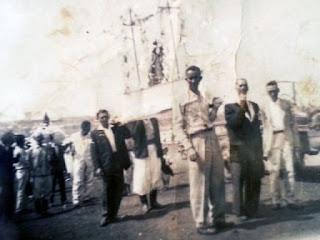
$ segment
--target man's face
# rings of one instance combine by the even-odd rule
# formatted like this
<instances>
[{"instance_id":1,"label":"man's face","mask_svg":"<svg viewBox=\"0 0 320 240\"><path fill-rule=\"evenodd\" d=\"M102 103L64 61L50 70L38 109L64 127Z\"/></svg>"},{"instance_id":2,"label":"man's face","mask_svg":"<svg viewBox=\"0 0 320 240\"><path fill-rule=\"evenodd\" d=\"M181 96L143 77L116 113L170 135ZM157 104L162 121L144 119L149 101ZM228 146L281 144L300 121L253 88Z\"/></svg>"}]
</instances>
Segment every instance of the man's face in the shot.
<instances>
[{"instance_id":1,"label":"man's face","mask_svg":"<svg viewBox=\"0 0 320 240\"><path fill-rule=\"evenodd\" d=\"M108 128L109 124L109 118L110 118L108 114L106 113L100 113L98 116L99 121L102 126L106 128Z\"/></svg>"},{"instance_id":2,"label":"man's face","mask_svg":"<svg viewBox=\"0 0 320 240\"><path fill-rule=\"evenodd\" d=\"M200 82L202 78L201 74L197 71L190 70L186 72L186 80L189 84L189 86L190 90L195 91L193 92L198 91L198 87Z\"/></svg>"},{"instance_id":3,"label":"man's face","mask_svg":"<svg viewBox=\"0 0 320 240\"><path fill-rule=\"evenodd\" d=\"M236 88L237 92L238 90L238 94L242 94L246 95L248 91L249 88L248 87L247 81L244 79L239 79L238 81L237 79Z\"/></svg>"},{"instance_id":4,"label":"man's face","mask_svg":"<svg viewBox=\"0 0 320 240\"><path fill-rule=\"evenodd\" d=\"M91 126L89 125L85 125L81 127L81 133L84 137L85 136L90 132Z\"/></svg>"},{"instance_id":5,"label":"man's face","mask_svg":"<svg viewBox=\"0 0 320 240\"><path fill-rule=\"evenodd\" d=\"M270 89L272 90L268 90L268 94L273 101L276 101L278 98L279 89Z\"/></svg>"}]
</instances>

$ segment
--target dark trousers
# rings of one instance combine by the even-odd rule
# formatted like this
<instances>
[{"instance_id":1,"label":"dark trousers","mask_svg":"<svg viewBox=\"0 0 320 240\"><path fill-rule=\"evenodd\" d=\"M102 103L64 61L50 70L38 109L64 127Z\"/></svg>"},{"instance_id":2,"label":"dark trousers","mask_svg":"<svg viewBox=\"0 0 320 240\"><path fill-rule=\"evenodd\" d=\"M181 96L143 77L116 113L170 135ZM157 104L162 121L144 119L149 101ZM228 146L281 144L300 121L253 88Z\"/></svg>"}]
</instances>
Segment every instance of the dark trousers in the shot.
<instances>
[{"instance_id":1,"label":"dark trousers","mask_svg":"<svg viewBox=\"0 0 320 240\"><path fill-rule=\"evenodd\" d=\"M45 214L47 213L48 207L48 201L44 198L37 198L34 200L35 208L36 212L40 215Z\"/></svg>"},{"instance_id":2,"label":"dark trousers","mask_svg":"<svg viewBox=\"0 0 320 240\"><path fill-rule=\"evenodd\" d=\"M53 178L52 182L52 186L51 193L50 202L53 203L54 201L55 191L57 183L59 184L59 188L61 200L61 202L63 205L66 201L66 193L65 186L64 173L62 172L54 172L52 178Z\"/></svg>"},{"instance_id":3,"label":"dark trousers","mask_svg":"<svg viewBox=\"0 0 320 240\"><path fill-rule=\"evenodd\" d=\"M102 205L105 212L104 212L103 216L108 218L111 219L115 218L119 209L122 197L124 182L123 174L122 170L118 170L120 171L115 172L112 174L106 174L103 176L103 180Z\"/></svg>"},{"instance_id":4,"label":"dark trousers","mask_svg":"<svg viewBox=\"0 0 320 240\"><path fill-rule=\"evenodd\" d=\"M14 191L14 183L12 179L8 180L6 180L2 181L2 185L0 187L2 187L2 191L0 195L0 218L2 217L6 220L10 220L13 216L15 207L14 204L15 203L14 198L15 200Z\"/></svg>"},{"instance_id":5,"label":"dark trousers","mask_svg":"<svg viewBox=\"0 0 320 240\"><path fill-rule=\"evenodd\" d=\"M241 164L238 162L232 162L231 165L232 176L233 192L233 211L235 215L240 216L254 217L258 209L260 194L261 178L257 177L246 176L242 173L241 168Z\"/></svg>"},{"instance_id":6,"label":"dark trousers","mask_svg":"<svg viewBox=\"0 0 320 240\"><path fill-rule=\"evenodd\" d=\"M152 190L150 194L149 193L150 197L150 206L151 204L150 208L151 207L157 202L157 190ZM149 205L148 200L148 195L141 195L140 197L140 201L142 204L146 204Z\"/></svg>"}]
</instances>

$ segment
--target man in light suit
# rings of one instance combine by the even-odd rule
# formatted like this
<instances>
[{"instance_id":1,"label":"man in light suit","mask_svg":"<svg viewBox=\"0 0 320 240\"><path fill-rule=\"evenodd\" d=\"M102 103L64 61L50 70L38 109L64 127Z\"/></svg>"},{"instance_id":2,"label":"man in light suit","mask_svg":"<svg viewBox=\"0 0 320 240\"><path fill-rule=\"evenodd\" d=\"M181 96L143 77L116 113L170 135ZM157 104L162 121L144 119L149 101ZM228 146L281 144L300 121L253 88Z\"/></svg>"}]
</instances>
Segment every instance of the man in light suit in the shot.
<instances>
[{"instance_id":1,"label":"man in light suit","mask_svg":"<svg viewBox=\"0 0 320 240\"><path fill-rule=\"evenodd\" d=\"M233 212L236 216L236 222L238 223L249 218L255 217L258 209L260 195L261 179L264 175L263 155L262 146L262 138L260 130L259 111L259 106L255 103L247 100L248 85L246 79L242 78L236 80L236 88L238 95L238 102L225 105L225 115L230 143L230 155L233 191Z\"/></svg>"},{"instance_id":2,"label":"man in light suit","mask_svg":"<svg viewBox=\"0 0 320 240\"><path fill-rule=\"evenodd\" d=\"M199 85L202 79L200 67L195 66L191 66L186 69L186 83L179 88L181 95L174 104L173 109L175 128L175 138L182 146L189 160L190 199L193 217L196 223L197 232L200 234L214 234L221 229L232 226L232 223L225 222L225 208L224 210L225 201L224 165L217 137L213 126L213 122L216 117L216 108L210 109L209 103L200 92Z\"/></svg>"},{"instance_id":3,"label":"man in light suit","mask_svg":"<svg viewBox=\"0 0 320 240\"><path fill-rule=\"evenodd\" d=\"M106 109L98 110L97 117L100 123L99 127L91 132L91 137L92 141L91 146L91 155L96 175L101 175L103 182L102 204L104 211L102 220L100 222L101 227L105 226L116 221L116 218L122 197L124 181L123 174L123 169L128 169L130 165L130 160L125 142L125 138L129 138L130 134L127 128L123 126L117 125L110 127L109 122L110 115Z\"/></svg>"},{"instance_id":4,"label":"man in light suit","mask_svg":"<svg viewBox=\"0 0 320 240\"><path fill-rule=\"evenodd\" d=\"M288 207L294 209L298 209L302 207L301 205L297 204L294 195L294 182L295 184L294 175L294 150L298 150L300 145L298 132L292 109L293 105L289 101L278 98L279 89L276 81L269 81L266 86L269 98L264 107L262 113L262 117L264 128L264 160L269 161L270 181L270 188L272 199L273 209L277 210L282 207L281 202L286 202ZM281 189L280 178L280 170L283 169L283 175L285 183L284 185L284 189ZM284 192L281 197L281 190L285 191Z\"/></svg>"}]
</instances>

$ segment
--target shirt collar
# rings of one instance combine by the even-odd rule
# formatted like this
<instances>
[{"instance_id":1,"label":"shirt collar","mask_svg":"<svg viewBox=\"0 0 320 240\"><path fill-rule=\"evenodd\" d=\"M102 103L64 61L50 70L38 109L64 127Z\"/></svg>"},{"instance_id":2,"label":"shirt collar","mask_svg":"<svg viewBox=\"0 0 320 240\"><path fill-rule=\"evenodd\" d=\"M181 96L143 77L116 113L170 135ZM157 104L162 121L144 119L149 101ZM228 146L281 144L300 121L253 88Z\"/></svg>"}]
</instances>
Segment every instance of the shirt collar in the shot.
<instances>
[{"instance_id":1,"label":"shirt collar","mask_svg":"<svg viewBox=\"0 0 320 240\"><path fill-rule=\"evenodd\" d=\"M107 128L103 127L100 123L97 129L100 130L111 130L110 126Z\"/></svg>"}]
</instances>

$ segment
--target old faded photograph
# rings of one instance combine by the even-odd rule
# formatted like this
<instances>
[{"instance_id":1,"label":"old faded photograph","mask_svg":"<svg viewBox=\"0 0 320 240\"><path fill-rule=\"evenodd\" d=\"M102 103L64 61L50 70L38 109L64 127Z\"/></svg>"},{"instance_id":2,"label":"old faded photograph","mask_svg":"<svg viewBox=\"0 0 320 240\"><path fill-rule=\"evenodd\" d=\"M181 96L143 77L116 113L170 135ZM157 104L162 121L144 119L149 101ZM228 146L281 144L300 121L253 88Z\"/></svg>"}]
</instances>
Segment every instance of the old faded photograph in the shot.
<instances>
[{"instance_id":1,"label":"old faded photograph","mask_svg":"<svg viewBox=\"0 0 320 240\"><path fill-rule=\"evenodd\" d=\"M320 239L320 28L319 0L279 0L63 0L54 1L32 0L1 0L0 5L0 77L1 81L0 108L0 240L207 240L315 240Z\"/></svg>"}]
</instances>

